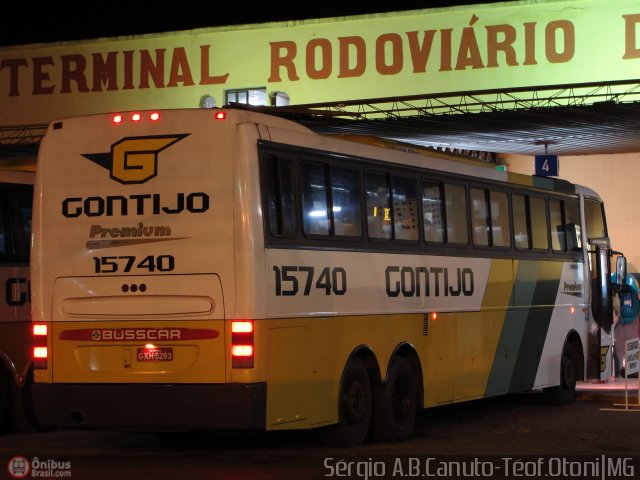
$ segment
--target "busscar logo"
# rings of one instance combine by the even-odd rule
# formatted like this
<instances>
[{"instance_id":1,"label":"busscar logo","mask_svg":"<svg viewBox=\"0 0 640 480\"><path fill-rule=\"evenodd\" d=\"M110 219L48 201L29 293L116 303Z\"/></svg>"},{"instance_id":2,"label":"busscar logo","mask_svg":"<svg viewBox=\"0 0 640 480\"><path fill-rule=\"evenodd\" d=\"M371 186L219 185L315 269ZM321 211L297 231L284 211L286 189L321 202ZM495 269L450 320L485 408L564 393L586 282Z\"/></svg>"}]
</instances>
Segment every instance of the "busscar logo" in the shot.
<instances>
[{"instance_id":1,"label":"busscar logo","mask_svg":"<svg viewBox=\"0 0 640 480\"><path fill-rule=\"evenodd\" d=\"M104 153L95 153L83 154L83 156L109 171L112 179L123 184L138 184L143 183L156 176L158 167L158 154L162 151L189 135L190 134L176 134L170 135L135 137L125 138L111 145L111 151Z\"/></svg>"}]
</instances>

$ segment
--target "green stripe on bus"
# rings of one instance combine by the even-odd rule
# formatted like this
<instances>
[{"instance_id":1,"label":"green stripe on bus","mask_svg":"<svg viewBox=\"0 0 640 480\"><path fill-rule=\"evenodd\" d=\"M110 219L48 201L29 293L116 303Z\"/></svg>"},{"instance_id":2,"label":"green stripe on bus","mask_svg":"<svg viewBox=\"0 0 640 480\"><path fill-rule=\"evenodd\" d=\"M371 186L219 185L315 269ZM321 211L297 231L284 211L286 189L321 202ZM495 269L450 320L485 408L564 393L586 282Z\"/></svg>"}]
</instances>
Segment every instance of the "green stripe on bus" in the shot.
<instances>
[{"instance_id":1,"label":"green stripe on bus","mask_svg":"<svg viewBox=\"0 0 640 480\"><path fill-rule=\"evenodd\" d=\"M510 303L514 308L508 309L486 388L486 396L513 391L527 391L533 387L550 321L559 286L563 262L520 261L517 268L515 285Z\"/></svg>"}]
</instances>

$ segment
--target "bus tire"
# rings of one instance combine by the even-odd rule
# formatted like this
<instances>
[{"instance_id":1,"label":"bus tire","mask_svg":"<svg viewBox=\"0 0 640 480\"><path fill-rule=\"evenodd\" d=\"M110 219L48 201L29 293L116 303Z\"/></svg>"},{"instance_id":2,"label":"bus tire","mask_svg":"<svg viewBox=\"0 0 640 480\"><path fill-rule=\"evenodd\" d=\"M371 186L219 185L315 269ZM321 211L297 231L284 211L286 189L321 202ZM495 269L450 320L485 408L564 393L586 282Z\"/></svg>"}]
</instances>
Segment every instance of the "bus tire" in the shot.
<instances>
[{"instance_id":1,"label":"bus tire","mask_svg":"<svg viewBox=\"0 0 640 480\"><path fill-rule=\"evenodd\" d=\"M25 383L19 388L14 388L14 394L12 403L13 409L13 414L14 430L21 433L29 433L49 431L53 429L39 428L36 423L32 393L33 377L33 368L31 368L27 376Z\"/></svg>"},{"instance_id":2,"label":"bus tire","mask_svg":"<svg viewBox=\"0 0 640 480\"><path fill-rule=\"evenodd\" d=\"M369 375L363 360L358 357L354 357L349 360L344 372L339 395L339 423L330 428L326 439L328 444L335 446L355 446L363 443L368 435L372 416L372 391Z\"/></svg>"},{"instance_id":3,"label":"bus tire","mask_svg":"<svg viewBox=\"0 0 640 480\"><path fill-rule=\"evenodd\" d=\"M394 442L403 441L411 437L414 430L418 404L418 388L414 370L409 360L405 357L397 357L392 363L388 376L387 382L377 386L374 402L374 411L372 429L372 436L375 441L383 441Z\"/></svg>"},{"instance_id":4,"label":"bus tire","mask_svg":"<svg viewBox=\"0 0 640 480\"><path fill-rule=\"evenodd\" d=\"M562 352L560 368L560 385L547 388L543 390L544 395L547 402L554 405L565 405L570 403L575 399L577 379L579 372L579 365L577 349L571 343L566 343Z\"/></svg>"}]
</instances>

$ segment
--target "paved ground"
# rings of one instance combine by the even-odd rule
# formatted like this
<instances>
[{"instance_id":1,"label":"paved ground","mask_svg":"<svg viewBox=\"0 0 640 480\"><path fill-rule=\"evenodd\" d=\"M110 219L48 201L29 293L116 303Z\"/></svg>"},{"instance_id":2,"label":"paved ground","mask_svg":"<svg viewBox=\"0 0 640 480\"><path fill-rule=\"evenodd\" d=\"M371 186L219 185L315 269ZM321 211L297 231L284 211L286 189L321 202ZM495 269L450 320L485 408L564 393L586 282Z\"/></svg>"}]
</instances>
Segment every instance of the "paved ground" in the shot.
<instances>
[{"instance_id":1,"label":"paved ground","mask_svg":"<svg viewBox=\"0 0 640 480\"><path fill-rule=\"evenodd\" d=\"M324 445L322 431L284 432L221 432L163 437L148 433L69 430L0 436L0 478L11 478L5 465L21 456L32 465L40 466L39 473L51 471L50 478L61 478L66 471L72 479L120 479L124 480L187 479L298 480L336 478L360 479L391 478L581 478L607 479L640 477L640 411L624 406L625 393L623 380L604 384L579 384L577 401L563 407L548 406L537 393L509 396L435 408L419 413L415 436L404 443L368 443L352 449L330 448ZM475 477L456 475L452 468L475 469ZM627 396L630 404L637 403L637 382Z\"/></svg>"}]
</instances>

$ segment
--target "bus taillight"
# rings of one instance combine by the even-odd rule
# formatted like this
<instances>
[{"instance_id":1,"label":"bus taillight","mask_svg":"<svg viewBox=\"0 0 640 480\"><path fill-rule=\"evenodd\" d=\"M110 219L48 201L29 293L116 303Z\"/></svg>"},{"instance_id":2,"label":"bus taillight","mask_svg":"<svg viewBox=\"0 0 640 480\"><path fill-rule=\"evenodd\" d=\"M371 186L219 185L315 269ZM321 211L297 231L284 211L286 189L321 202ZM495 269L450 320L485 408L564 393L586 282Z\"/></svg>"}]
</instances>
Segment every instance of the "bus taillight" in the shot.
<instances>
[{"instance_id":1,"label":"bus taillight","mask_svg":"<svg viewBox=\"0 0 640 480\"><path fill-rule=\"evenodd\" d=\"M33 324L34 345L33 352L34 368L41 369L46 369L48 365L47 333L47 324Z\"/></svg>"},{"instance_id":2,"label":"bus taillight","mask_svg":"<svg viewBox=\"0 0 640 480\"><path fill-rule=\"evenodd\" d=\"M233 321L231 324L231 342L232 368L254 368L254 321Z\"/></svg>"}]
</instances>

